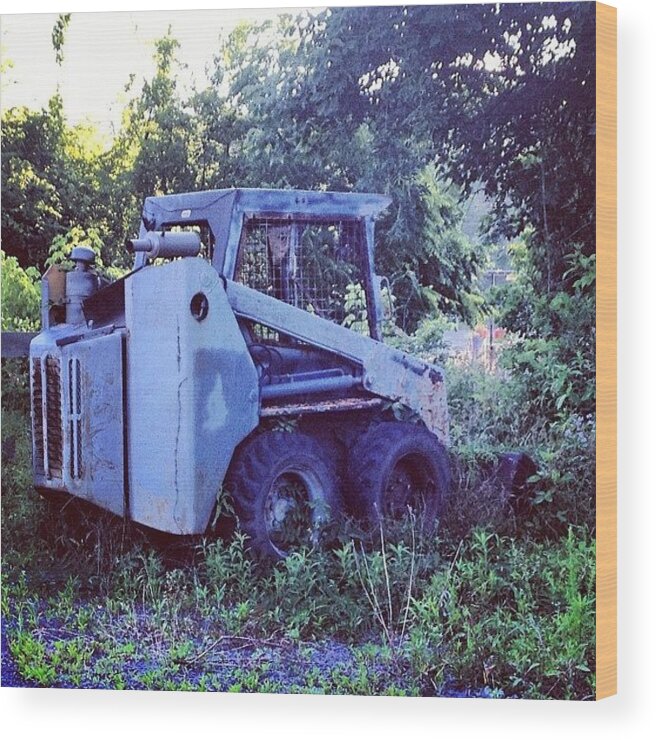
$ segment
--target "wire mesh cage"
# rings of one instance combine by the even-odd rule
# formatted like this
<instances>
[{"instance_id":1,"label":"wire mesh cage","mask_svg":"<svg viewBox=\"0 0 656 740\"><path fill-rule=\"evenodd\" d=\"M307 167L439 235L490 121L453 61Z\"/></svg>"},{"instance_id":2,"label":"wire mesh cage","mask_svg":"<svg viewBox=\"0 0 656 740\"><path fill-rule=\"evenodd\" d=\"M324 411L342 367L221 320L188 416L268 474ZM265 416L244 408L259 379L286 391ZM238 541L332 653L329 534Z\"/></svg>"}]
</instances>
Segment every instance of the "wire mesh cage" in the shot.
<instances>
[{"instance_id":1,"label":"wire mesh cage","mask_svg":"<svg viewBox=\"0 0 656 740\"><path fill-rule=\"evenodd\" d=\"M357 330L366 325L367 310L365 293L366 243L363 224L356 219L328 220L276 219L255 217L246 220L240 241L235 280L268 295L321 317Z\"/></svg>"}]
</instances>

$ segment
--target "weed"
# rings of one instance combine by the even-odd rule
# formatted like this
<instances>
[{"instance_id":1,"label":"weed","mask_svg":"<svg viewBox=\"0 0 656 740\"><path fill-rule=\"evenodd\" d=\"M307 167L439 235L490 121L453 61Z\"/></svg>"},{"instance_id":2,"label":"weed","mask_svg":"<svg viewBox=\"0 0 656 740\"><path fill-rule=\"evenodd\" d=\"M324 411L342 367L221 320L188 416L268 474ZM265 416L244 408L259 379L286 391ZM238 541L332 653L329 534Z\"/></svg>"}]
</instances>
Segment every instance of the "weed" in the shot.
<instances>
[{"instance_id":1,"label":"weed","mask_svg":"<svg viewBox=\"0 0 656 740\"><path fill-rule=\"evenodd\" d=\"M14 408L3 413L3 434L12 438L3 467L2 502L3 570L1 609L9 650L21 679L33 685L86 687L411 695L479 691L487 695L544 698L590 698L594 693L594 544L592 518L594 494L594 420L570 415L547 426L522 416L522 390L512 380L465 368L450 374L457 482L438 537L412 515L370 534L347 520L335 534L334 548L302 547L285 560L263 568L250 558L246 537L238 531L229 540L198 539L181 560L137 528L74 501L45 502L31 492L29 427L23 411ZM528 513L522 520L513 514L487 472L500 446L512 439L521 439L539 463Z\"/></svg>"}]
</instances>

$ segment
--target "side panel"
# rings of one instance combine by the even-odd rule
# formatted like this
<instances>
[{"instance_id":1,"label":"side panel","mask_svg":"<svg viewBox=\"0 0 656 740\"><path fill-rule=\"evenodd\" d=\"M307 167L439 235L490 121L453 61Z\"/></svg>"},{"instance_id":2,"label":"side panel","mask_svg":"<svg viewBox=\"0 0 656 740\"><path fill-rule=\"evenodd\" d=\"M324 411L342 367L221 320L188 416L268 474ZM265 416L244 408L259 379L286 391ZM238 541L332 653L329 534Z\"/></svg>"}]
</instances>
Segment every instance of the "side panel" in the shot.
<instances>
[{"instance_id":1,"label":"side panel","mask_svg":"<svg viewBox=\"0 0 656 740\"><path fill-rule=\"evenodd\" d=\"M65 439L63 468L65 488L71 493L119 515L124 514L124 437L122 357L122 335L116 332L110 335L73 343L62 348L62 413Z\"/></svg>"},{"instance_id":2,"label":"side panel","mask_svg":"<svg viewBox=\"0 0 656 740\"><path fill-rule=\"evenodd\" d=\"M77 340L79 330L66 325L60 325L43 332L32 341L30 349L30 386L31 392L34 484L42 490L66 491L121 516L124 512L124 433L122 355L123 337L119 332Z\"/></svg>"},{"instance_id":3,"label":"side panel","mask_svg":"<svg viewBox=\"0 0 656 740\"><path fill-rule=\"evenodd\" d=\"M257 373L217 272L201 258L184 258L159 266L147 266L126 279L126 320L128 331L127 375L128 379L129 495L131 518L145 525L177 534L202 533L206 528L219 490L236 446L259 422L259 401Z\"/></svg>"}]
</instances>

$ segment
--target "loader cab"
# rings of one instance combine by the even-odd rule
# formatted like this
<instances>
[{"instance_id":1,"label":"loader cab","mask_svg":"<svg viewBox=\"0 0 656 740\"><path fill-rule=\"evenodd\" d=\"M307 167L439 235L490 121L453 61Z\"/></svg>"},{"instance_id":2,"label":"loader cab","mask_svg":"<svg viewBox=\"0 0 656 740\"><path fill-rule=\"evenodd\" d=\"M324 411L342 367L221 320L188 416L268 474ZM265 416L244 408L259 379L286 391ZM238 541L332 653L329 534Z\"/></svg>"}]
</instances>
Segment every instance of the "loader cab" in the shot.
<instances>
[{"instance_id":1,"label":"loader cab","mask_svg":"<svg viewBox=\"0 0 656 740\"><path fill-rule=\"evenodd\" d=\"M389 205L390 199L383 195L283 190L233 189L147 198L144 205L140 238L155 231L197 231L201 239L201 256L210 261L220 275L320 317L380 340L382 311L378 280L374 273L374 223L376 216ZM137 254L135 269L147 263L146 255Z\"/></svg>"}]
</instances>

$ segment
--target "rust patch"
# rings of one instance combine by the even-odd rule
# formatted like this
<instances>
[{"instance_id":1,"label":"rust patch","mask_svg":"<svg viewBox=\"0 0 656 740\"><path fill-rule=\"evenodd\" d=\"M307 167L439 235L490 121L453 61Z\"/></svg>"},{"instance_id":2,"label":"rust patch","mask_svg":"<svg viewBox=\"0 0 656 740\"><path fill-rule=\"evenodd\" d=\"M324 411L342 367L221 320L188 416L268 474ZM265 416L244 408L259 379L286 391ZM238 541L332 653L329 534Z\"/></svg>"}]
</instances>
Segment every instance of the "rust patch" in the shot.
<instances>
[{"instance_id":1,"label":"rust patch","mask_svg":"<svg viewBox=\"0 0 656 740\"><path fill-rule=\"evenodd\" d=\"M372 409L379 408L384 404L384 400L377 398L343 398L345 399L328 400L316 402L298 403L262 407L260 414L263 417L271 417L309 413L341 412Z\"/></svg>"}]
</instances>

